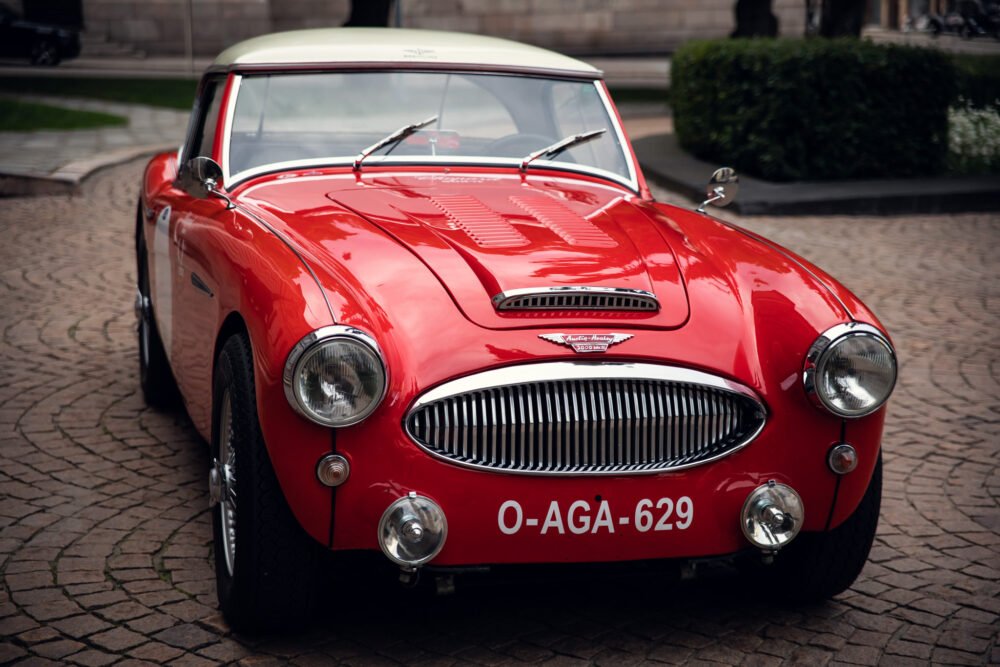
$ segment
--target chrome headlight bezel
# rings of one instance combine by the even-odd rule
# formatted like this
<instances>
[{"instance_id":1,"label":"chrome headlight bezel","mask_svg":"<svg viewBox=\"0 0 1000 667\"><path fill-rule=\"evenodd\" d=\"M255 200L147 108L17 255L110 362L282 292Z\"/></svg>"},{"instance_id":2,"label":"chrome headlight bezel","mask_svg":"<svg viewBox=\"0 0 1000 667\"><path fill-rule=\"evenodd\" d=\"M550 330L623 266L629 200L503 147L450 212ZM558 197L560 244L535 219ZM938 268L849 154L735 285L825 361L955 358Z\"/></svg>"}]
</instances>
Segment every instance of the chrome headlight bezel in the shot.
<instances>
[{"instance_id":1,"label":"chrome headlight bezel","mask_svg":"<svg viewBox=\"0 0 1000 667\"><path fill-rule=\"evenodd\" d=\"M369 334L353 327L341 325L335 325L321 328L306 335L290 351L285 364L283 374L283 386L287 401L296 412L313 422L327 427L340 428L354 425L364 420L374 412L381 403L387 393L389 381L388 371L378 344ZM364 351L372 355L377 361L382 374L382 385L380 394L363 410L344 420L332 420L312 410L297 389L298 385L296 381L304 360L308 359L315 350L336 341L346 341L351 344L361 346Z\"/></svg>"},{"instance_id":2,"label":"chrome headlight bezel","mask_svg":"<svg viewBox=\"0 0 1000 667\"><path fill-rule=\"evenodd\" d=\"M823 332L810 347L806 355L803 371L803 382L807 395L816 406L824 409L837 416L850 419L859 418L870 415L880 409L891 395L898 377L898 363L894 348L884 333L872 325L856 322L838 324ZM842 342L858 336L870 338L883 347L892 360L892 378L884 397L872 405L860 410L845 410L833 404L821 389L822 385L818 380L825 371L826 364L830 359L832 351Z\"/></svg>"}]
</instances>

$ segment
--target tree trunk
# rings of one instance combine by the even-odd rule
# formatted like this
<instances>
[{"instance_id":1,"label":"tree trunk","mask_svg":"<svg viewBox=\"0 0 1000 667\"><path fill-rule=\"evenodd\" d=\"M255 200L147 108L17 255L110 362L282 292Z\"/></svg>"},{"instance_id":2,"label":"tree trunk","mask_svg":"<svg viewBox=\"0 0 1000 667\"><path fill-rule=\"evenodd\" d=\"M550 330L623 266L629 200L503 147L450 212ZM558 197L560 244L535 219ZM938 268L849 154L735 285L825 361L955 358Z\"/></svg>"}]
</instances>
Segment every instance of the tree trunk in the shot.
<instances>
[{"instance_id":1,"label":"tree trunk","mask_svg":"<svg viewBox=\"0 0 1000 667\"><path fill-rule=\"evenodd\" d=\"M824 37L836 37L845 36L860 37L866 6L866 0L823 0L822 15L820 27L820 35Z\"/></svg>"},{"instance_id":2,"label":"tree trunk","mask_svg":"<svg viewBox=\"0 0 1000 667\"><path fill-rule=\"evenodd\" d=\"M349 17L343 25L347 27L389 27L389 12L393 0L351 0Z\"/></svg>"},{"instance_id":3,"label":"tree trunk","mask_svg":"<svg viewBox=\"0 0 1000 667\"><path fill-rule=\"evenodd\" d=\"M737 0L735 8L736 27L730 37L776 37L778 33L778 22L772 11L772 0Z\"/></svg>"}]
</instances>

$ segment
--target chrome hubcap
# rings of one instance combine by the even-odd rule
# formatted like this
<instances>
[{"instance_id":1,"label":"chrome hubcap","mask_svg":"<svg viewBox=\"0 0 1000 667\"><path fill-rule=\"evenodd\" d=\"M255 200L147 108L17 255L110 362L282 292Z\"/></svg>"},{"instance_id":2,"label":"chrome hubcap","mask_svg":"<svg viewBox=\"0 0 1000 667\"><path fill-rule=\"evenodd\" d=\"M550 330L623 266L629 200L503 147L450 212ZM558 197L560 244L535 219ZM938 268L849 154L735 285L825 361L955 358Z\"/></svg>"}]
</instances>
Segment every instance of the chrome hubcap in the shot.
<instances>
[{"instance_id":1,"label":"chrome hubcap","mask_svg":"<svg viewBox=\"0 0 1000 667\"><path fill-rule=\"evenodd\" d=\"M219 459L214 459L209 474L210 505L218 507L222 541L222 553L229 575L233 576L236 556L236 514L237 508L235 464L236 460L232 413L232 406L230 393L227 389L223 395L220 416Z\"/></svg>"}]
</instances>

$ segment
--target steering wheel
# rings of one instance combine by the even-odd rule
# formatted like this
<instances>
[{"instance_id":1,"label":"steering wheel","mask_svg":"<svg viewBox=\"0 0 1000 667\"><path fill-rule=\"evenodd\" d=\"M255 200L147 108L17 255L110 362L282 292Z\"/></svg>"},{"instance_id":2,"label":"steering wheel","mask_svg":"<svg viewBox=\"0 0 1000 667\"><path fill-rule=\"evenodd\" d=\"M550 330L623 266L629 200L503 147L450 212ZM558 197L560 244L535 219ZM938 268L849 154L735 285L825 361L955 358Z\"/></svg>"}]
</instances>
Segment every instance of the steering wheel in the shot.
<instances>
[{"instance_id":1,"label":"steering wheel","mask_svg":"<svg viewBox=\"0 0 1000 667\"><path fill-rule=\"evenodd\" d=\"M488 143L483 150L488 155L496 157L510 157L521 158L536 150L555 143L555 139L543 135L528 133L513 133L501 137Z\"/></svg>"}]
</instances>

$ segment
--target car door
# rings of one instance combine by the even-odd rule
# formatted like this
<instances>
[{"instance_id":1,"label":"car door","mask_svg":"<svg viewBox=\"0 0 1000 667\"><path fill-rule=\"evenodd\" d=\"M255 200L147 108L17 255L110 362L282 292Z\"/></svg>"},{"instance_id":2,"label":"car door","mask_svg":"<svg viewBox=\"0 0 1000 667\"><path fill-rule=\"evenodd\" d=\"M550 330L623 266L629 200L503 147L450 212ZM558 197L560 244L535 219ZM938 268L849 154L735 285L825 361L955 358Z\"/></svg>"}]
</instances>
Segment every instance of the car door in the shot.
<instances>
[{"instance_id":1,"label":"car door","mask_svg":"<svg viewBox=\"0 0 1000 667\"><path fill-rule=\"evenodd\" d=\"M151 284L154 308L161 337L179 388L191 417L198 424L210 418L210 406L213 339L219 320L218 285L210 255L213 231L231 223L232 215L222 200L214 197L199 199L181 190L176 182L156 196L152 213L153 227L149 251L152 256ZM213 77L204 81L194 108L186 142L180 153L178 169L189 159L201 156L212 157L225 79Z\"/></svg>"}]
</instances>

